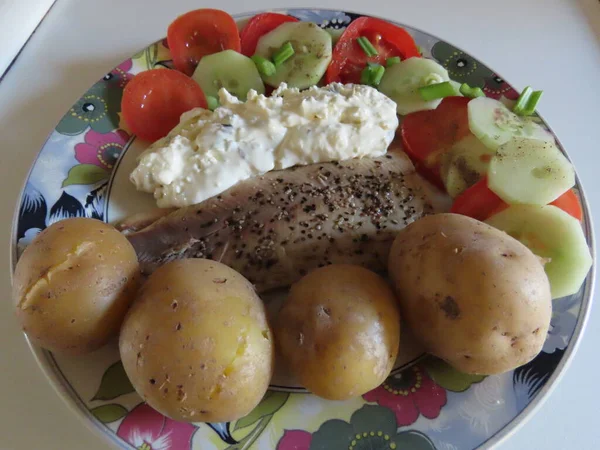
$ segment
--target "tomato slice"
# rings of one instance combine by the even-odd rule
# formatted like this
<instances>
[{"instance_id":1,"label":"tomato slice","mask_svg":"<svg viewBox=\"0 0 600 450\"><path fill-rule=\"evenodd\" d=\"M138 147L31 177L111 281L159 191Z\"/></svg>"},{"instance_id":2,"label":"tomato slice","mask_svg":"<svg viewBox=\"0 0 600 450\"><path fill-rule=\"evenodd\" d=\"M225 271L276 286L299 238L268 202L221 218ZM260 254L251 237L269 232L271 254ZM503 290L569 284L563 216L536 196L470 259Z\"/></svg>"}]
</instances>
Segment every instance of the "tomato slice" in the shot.
<instances>
[{"instance_id":1,"label":"tomato slice","mask_svg":"<svg viewBox=\"0 0 600 450\"><path fill-rule=\"evenodd\" d=\"M198 107L206 108L207 104L203 91L195 81L181 73L171 69L154 69L136 75L125 87L121 104L123 118L132 132L144 140L153 141L163 137L178 124L181 114L193 108Z\"/></svg>"},{"instance_id":2,"label":"tomato slice","mask_svg":"<svg viewBox=\"0 0 600 450\"><path fill-rule=\"evenodd\" d=\"M582 206L574 190L571 189L552 202L550 204L558 207L572 216L578 220L581 221L583 217L583 213Z\"/></svg>"},{"instance_id":3,"label":"tomato slice","mask_svg":"<svg viewBox=\"0 0 600 450\"><path fill-rule=\"evenodd\" d=\"M349 83L359 83L361 73L368 62L378 63L385 65L386 58L398 56L402 59L421 56L413 38L406 30L383 20L369 17L362 17L352 21L343 33L333 49L332 61L327 70L325 77L326 83L336 82ZM368 57L358 43L357 38L363 36L367 38L379 52L377 56Z\"/></svg>"},{"instance_id":4,"label":"tomato slice","mask_svg":"<svg viewBox=\"0 0 600 450\"><path fill-rule=\"evenodd\" d=\"M252 17L242 30L240 34L241 42L241 53L249 57L254 55L258 41L263 36L276 28L280 25L287 22L296 22L299 20L289 15L274 13L263 13Z\"/></svg>"},{"instance_id":5,"label":"tomato slice","mask_svg":"<svg viewBox=\"0 0 600 450\"><path fill-rule=\"evenodd\" d=\"M482 179L459 195L455 200L450 210L451 213L462 214L478 220L483 221L507 208L509 205L493 192L489 188L487 184L487 177L483 177ZM581 204L575 192L571 189L550 204L558 207L581 222L583 215Z\"/></svg>"},{"instance_id":6,"label":"tomato slice","mask_svg":"<svg viewBox=\"0 0 600 450\"><path fill-rule=\"evenodd\" d=\"M435 110L418 111L407 115L402 121L400 128L400 132L405 152L409 155L417 170L436 185L443 187L440 175L440 156L455 143L471 134L469 127L467 106L470 99L465 97L446 97Z\"/></svg>"},{"instance_id":7,"label":"tomato slice","mask_svg":"<svg viewBox=\"0 0 600 450\"><path fill-rule=\"evenodd\" d=\"M167 39L175 67L180 71L191 76L200 59L206 55L230 49L240 52L240 38L236 23L232 17L224 11L213 9L198 9L184 14L173 21L168 28Z\"/></svg>"},{"instance_id":8,"label":"tomato slice","mask_svg":"<svg viewBox=\"0 0 600 450\"><path fill-rule=\"evenodd\" d=\"M500 208L504 209L508 206L500 197L490 190L487 184L487 177L484 176L475 184L460 194L453 202L450 212L453 213L465 215L481 221L485 220L493 214L491 213L499 212Z\"/></svg>"}]
</instances>

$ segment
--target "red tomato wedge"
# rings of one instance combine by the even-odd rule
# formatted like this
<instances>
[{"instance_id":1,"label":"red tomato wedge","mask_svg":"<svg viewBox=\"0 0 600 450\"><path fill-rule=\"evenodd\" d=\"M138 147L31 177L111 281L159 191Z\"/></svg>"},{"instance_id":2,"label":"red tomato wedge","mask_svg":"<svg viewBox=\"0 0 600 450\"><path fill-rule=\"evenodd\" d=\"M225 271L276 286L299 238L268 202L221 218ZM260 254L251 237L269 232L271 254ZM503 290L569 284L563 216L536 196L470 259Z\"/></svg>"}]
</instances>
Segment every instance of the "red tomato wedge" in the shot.
<instances>
[{"instance_id":1,"label":"red tomato wedge","mask_svg":"<svg viewBox=\"0 0 600 450\"><path fill-rule=\"evenodd\" d=\"M144 140L153 141L163 137L178 124L181 114L193 108L198 107L206 108L207 104L203 91L195 81L183 74L174 70L166 69L154 69L136 75L125 87L121 104L123 118L132 132Z\"/></svg>"},{"instance_id":2,"label":"red tomato wedge","mask_svg":"<svg viewBox=\"0 0 600 450\"><path fill-rule=\"evenodd\" d=\"M478 182L460 194L454 201L450 210L451 213L462 214L478 220L483 221L501 209L505 209L508 205L498 196L494 192L490 190L487 184L487 177L482 177Z\"/></svg>"},{"instance_id":3,"label":"red tomato wedge","mask_svg":"<svg viewBox=\"0 0 600 450\"><path fill-rule=\"evenodd\" d=\"M168 45L176 68L187 75L191 76L201 58L206 55L230 49L240 52L240 38L236 23L232 17L224 11L213 9L198 9L184 14L173 21L168 28L167 37Z\"/></svg>"},{"instance_id":4,"label":"red tomato wedge","mask_svg":"<svg viewBox=\"0 0 600 450\"><path fill-rule=\"evenodd\" d=\"M574 190L571 189L549 204L556 206L569 214L578 220L581 221L583 217L583 213L582 206Z\"/></svg>"},{"instance_id":5,"label":"red tomato wedge","mask_svg":"<svg viewBox=\"0 0 600 450\"><path fill-rule=\"evenodd\" d=\"M402 59L421 56L414 40L410 34L402 28L380 19L366 17L362 17L352 21L343 33L333 49L332 59L325 76L326 83L336 82L349 83L359 83L361 72L368 62L379 63L385 66L386 58L398 56ZM368 38L378 52L377 56L368 57L356 40L362 36Z\"/></svg>"},{"instance_id":6,"label":"red tomato wedge","mask_svg":"<svg viewBox=\"0 0 600 450\"><path fill-rule=\"evenodd\" d=\"M507 208L509 205L493 192L489 188L487 184L487 177L483 177L482 179L459 195L454 201L450 210L451 213L462 214L478 220L483 221ZM575 192L571 189L562 195L550 204L558 207L581 222L583 215L581 204Z\"/></svg>"},{"instance_id":7,"label":"red tomato wedge","mask_svg":"<svg viewBox=\"0 0 600 450\"><path fill-rule=\"evenodd\" d=\"M446 97L435 110L418 111L407 115L403 120L400 127L400 132L404 148L420 173L432 182L444 189L440 176L440 156L455 143L470 134L467 105L470 99L465 97Z\"/></svg>"},{"instance_id":8,"label":"red tomato wedge","mask_svg":"<svg viewBox=\"0 0 600 450\"><path fill-rule=\"evenodd\" d=\"M241 42L241 53L249 57L254 55L258 41L263 36L276 28L280 25L287 22L296 22L299 20L289 15L274 13L263 13L252 17L242 30L240 34Z\"/></svg>"}]
</instances>

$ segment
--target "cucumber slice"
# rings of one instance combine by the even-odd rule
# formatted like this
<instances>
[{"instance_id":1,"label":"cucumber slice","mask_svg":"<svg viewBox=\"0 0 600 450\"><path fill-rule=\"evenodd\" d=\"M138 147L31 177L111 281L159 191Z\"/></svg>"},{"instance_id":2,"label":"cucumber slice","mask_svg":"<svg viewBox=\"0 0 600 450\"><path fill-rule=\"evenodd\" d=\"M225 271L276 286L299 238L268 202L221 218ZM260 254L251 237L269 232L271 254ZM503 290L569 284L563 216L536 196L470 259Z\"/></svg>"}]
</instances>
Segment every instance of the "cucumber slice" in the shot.
<instances>
[{"instance_id":1,"label":"cucumber slice","mask_svg":"<svg viewBox=\"0 0 600 450\"><path fill-rule=\"evenodd\" d=\"M513 137L527 137L544 141L554 142L554 136L541 126L528 118L523 118L518 116L509 110L502 102L486 97L479 97L470 101L468 105L468 113L470 130L476 136L487 146L491 149L495 149L507 142Z\"/></svg>"},{"instance_id":2,"label":"cucumber slice","mask_svg":"<svg viewBox=\"0 0 600 450\"><path fill-rule=\"evenodd\" d=\"M225 50L217 53L205 56L201 59L192 77L200 86L207 97L210 96L218 98L218 92L221 88L225 88L228 92L245 101L248 91L252 89L256 90L260 94L264 94L265 88L259 73L253 61L244 55L233 50Z\"/></svg>"},{"instance_id":3,"label":"cucumber slice","mask_svg":"<svg viewBox=\"0 0 600 450\"><path fill-rule=\"evenodd\" d=\"M307 88L318 83L325 73L332 57L332 38L330 34L313 23L307 22L290 22L282 24L272 31L261 37L257 43L256 54L268 59L272 59L273 54L289 41L294 49L294 55L277 67L276 73L271 76L264 76L263 80L271 86L277 87L284 82L290 87L295 87L301 89Z\"/></svg>"},{"instance_id":4,"label":"cucumber slice","mask_svg":"<svg viewBox=\"0 0 600 450\"><path fill-rule=\"evenodd\" d=\"M572 165L553 142L546 142L522 137L512 139L497 149L496 153L490 162L488 173L488 184L490 189L508 203L514 203L544 205L549 204L575 185L575 173Z\"/></svg>"},{"instance_id":5,"label":"cucumber slice","mask_svg":"<svg viewBox=\"0 0 600 450\"><path fill-rule=\"evenodd\" d=\"M450 81L448 73L446 69L434 61L429 59L413 57L394 65L386 70L379 86L379 90L393 100L397 105L397 113L403 115L422 110L430 110L436 109L443 99L438 99L430 101L424 101L421 97L418 91L419 88L430 84L435 84Z\"/></svg>"},{"instance_id":6,"label":"cucumber slice","mask_svg":"<svg viewBox=\"0 0 600 450\"><path fill-rule=\"evenodd\" d=\"M490 225L504 231L524 244L538 256L549 259L544 267L549 279L553 298L558 298L574 294L578 292L592 264L592 257L580 224L577 220L557 207L550 205L546 206L526 205L512 205L503 211L494 215L485 222Z\"/></svg>"},{"instance_id":7,"label":"cucumber slice","mask_svg":"<svg viewBox=\"0 0 600 450\"><path fill-rule=\"evenodd\" d=\"M477 137L471 135L458 142L442 156L441 161L440 173L443 182L449 195L454 198L474 184L487 172L490 161L495 152L486 147Z\"/></svg>"}]
</instances>

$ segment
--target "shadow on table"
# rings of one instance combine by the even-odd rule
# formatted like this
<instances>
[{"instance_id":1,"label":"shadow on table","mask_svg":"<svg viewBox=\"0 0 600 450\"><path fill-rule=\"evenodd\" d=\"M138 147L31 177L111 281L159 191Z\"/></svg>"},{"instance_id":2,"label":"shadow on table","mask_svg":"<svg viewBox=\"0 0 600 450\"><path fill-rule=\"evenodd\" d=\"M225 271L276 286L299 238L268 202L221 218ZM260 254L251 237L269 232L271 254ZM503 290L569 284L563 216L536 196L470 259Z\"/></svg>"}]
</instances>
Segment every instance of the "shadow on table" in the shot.
<instances>
[{"instance_id":1,"label":"shadow on table","mask_svg":"<svg viewBox=\"0 0 600 450\"><path fill-rule=\"evenodd\" d=\"M579 5L580 5L587 20L591 29L600 44L600 0L578 0Z\"/></svg>"}]
</instances>

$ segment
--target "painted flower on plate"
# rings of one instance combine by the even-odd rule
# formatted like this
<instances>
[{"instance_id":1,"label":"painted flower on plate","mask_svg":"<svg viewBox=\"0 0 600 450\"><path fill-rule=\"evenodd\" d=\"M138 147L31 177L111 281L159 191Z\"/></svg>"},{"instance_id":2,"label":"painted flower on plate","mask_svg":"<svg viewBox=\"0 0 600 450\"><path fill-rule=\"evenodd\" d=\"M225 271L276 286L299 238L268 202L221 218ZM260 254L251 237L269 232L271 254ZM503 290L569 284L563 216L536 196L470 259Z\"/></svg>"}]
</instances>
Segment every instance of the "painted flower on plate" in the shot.
<instances>
[{"instance_id":1,"label":"painted flower on plate","mask_svg":"<svg viewBox=\"0 0 600 450\"><path fill-rule=\"evenodd\" d=\"M396 449L427 450L436 450L433 444L424 434L413 430L397 432L397 425L393 412L386 408L374 405L365 405L353 414L349 422L336 419L327 421L314 433L298 430L287 430L277 445L277 450L392 450Z\"/></svg>"},{"instance_id":2,"label":"painted flower on plate","mask_svg":"<svg viewBox=\"0 0 600 450\"><path fill-rule=\"evenodd\" d=\"M395 413L398 426L405 426L414 423L420 415L432 419L438 416L442 408L446 403L446 391L432 380L421 365L415 365L387 378L381 386L363 395L364 399L369 402L375 402L390 409Z\"/></svg>"},{"instance_id":3,"label":"painted flower on plate","mask_svg":"<svg viewBox=\"0 0 600 450\"><path fill-rule=\"evenodd\" d=\"M319 10L309 10L301 9L299 10L290 10L289 14L303 21L313 22L323 28L341 29L346 27L352 20L349 15L341 11Z\"/></svg>"},{"instance_id":4,"label":"painted flower on plate","mask_svg":"<svg viewBox=\"0 0 600 450\"><path fill-rule=\"evenodd\" d=\"M117 431L118 436L138 450L187 450L191 449L192 437L197 428L189 423L179 422L175 421L164 416L146 404L142 403L133 409L122 421Z\"/></svg>"},{"instance_id":5,"label":"painted flower on plate","mask_svg":"<svg viewBox=\"0 0 600 450\"><path fill-rule=\"evenodd\" d=\"M544 343L543 351L547 353L552 353L558 349L565 349L574 331L577 324L577 312L573 310L580 300L577 294L564 298L553 300L553 308L550 326L547 337Z\"/></svg>"},{"instance_id":6,"label":"painted flower on plate","mask_svg":"<svg viewBox=\"0 0 600 450\"><path fill-rule=\"evenodd\" d=\"M431 52L434 58L443 66L447 69L451 79L461 83L467 83L472 87L484 87L486 78L491 76L492 72L485 66L470 56L458 49L443 41L438 41L433 47Z\"/></svg>"},{"instance_id":7,"label":"painted flower on plate","mask_svg":"<svg viewBox=\"0 0 600 450\"><path fill-rule=\"evenodd\" d=\"M485 84L483 90L487 97L490 97L495 99L499 99L503 96L511 100L515 100L519 97L519 93L510 86L509 84L496 74L493 74L485 78Z\"/></svg>"},{"instance_id":8,"label":"painted flower on plate","mask_svg":"<svg viewBox=\"0 0 600 450\"><path fill-rule=\"evenodd\" d=\"M134 75L129 72L132 68L133 64L131 59L128 59L116 67L104 76L103 79L106 82L110 82L117 85L122 89L124 88L128 81L132 79Z\"/></svg>"},{"instance_id":9,"label":"painted flower on plate","mask_svg":"<svg viewBox=\"0 0 600 450\"><path fill-rule=\"evenodd\" d=\"M123 90L109 81L102 80L93 85L71 108L60 121L56 128L57 133L68 135L76 135L81 133L89 127L94 130L100 133L106 133L111 131L118 127L119 121L120 104Z\"/></svg>"},{"instance_id":10,"label":"painted flower on plate","mask_svg":"<svg viewBox=\"0 0 600 450\"><path fill-rule=\"evenodd\" d=\"M84 142L75 145L75 156L78 161L83 164L93 164L106 170L111 170L114 166L125 145L129 139L129 134L123 130L118 129L114 132L103 134L90 129L85 135Z\"/></svg>"}]
</instances>

